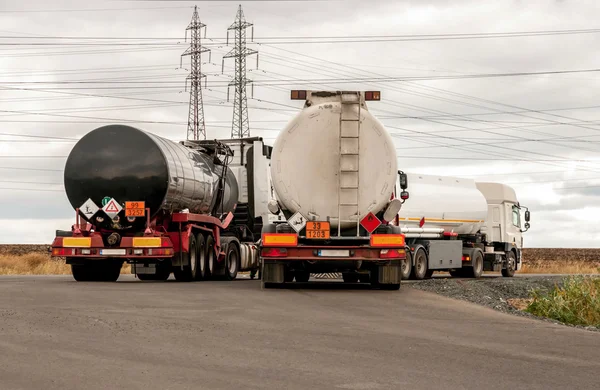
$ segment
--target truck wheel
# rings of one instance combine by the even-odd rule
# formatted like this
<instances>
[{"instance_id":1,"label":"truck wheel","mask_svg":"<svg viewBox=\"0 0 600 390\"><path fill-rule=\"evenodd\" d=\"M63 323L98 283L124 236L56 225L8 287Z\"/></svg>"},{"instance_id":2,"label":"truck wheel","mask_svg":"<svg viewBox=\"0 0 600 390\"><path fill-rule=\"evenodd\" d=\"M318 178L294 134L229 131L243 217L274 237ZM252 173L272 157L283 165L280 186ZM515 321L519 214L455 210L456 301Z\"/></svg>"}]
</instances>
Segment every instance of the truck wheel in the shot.
<instances>
[{"instance_id":1,"label":"truck wheel","mask_svg":"<svg viewBox=\"0 0 600 390\"><path fill-rule=\"evenodd\" d=\"M214 239L212 235L208 235L206 239L205 245L206 249L205 259L207 264L206 271L206 279L210 279L212 276L216 266L216 256L214 248Z\"/></svg>"},{"instance_id":2,"label":"truck wheel","mask_svg":"<svg viewBox=\"0 0 600 390\"><path fill-rule=\"evenodd\" d=\"M358 283L359 279L359 274L355 273L342 273L342 276L344 283Z\"/></svg>"},{"instance_id":3,"label":"truck wheel","mask_svg":"<svg viewBox=\"0 0 600 390\"><path fill-rule=\"evenodd\" d=\"M507 254L506 264L506 268L501 271L502 272L502 276L507 277L512 277L515 275L516 269L516 259L515 255L513 251L509 251Z\"/></svg>"},{"instance_id":4,"label":"truck wheel","mask_svg":"<svg viewBox=\"0 0 600 390\"><path fill-rule=\"evenodd\" d=\"M409 279L412 271L412 256L409 250L406 250L406 259L402 261L401 262L401 280L405 280Z\"/></svg>"},{"instance_id":5,"label":"truck wheel","mask_svg":"<svg viewBox=\"0 0 600 390\"><path fill-rule=\"evenodd\" d=\"M465 267L464 271L467 277L479 279L483 273L483 256L480 251L476 251L473 257L472 262L472 267Z\"/></svg>"},{"instance_id":6,"label":"truck wheel","mask_svg":"<svg viewBox=\"0 0 600 390\"><path fill-rule=\"evenodd\" d=\"M227 249L225 260L225 276L227 280L233 280L236 278L239 268L240 253L238 246L234 242L230 242Z\"/></svg>"},{"instance_id":7,"label":"truck wheel","mask_svg":"<svg viewBox=\"0 0 600 390\"><path fill-rule=\"evenodd\" d=\"M416 251L415 256L414 266L411 271L411 278L417 280L421 280L425 278L428 271L427 262L427 256L424 250L420 248Z\"/></svg>"},{"instance_id":8,"label":"truck wheel","mask_svg":"<svg viewBox=\"0 0 600 390\"><path fill-rule=\"evenodd\" d=\"M84 265L72 264L71 267L72 274L74 279L79 282L86 282L94 280L94 276L93 269L88 265Z\"/></svg>"},{"instance_id":9,"label":"truck wheel","mask_svg":"<svg viewBox=\"0 0 600 390\"><path fill-rule=\"evenodd\" d=\"M309 281L310 277L310 272L306 271L297 271L296 270L295 275L296 282L305 283L306 283Z\"/></svg>"},{"instance_id":10,"label":"truck wheel","mask_svg":"<svg viewBox=\"0 0 600 390\"><path fill-rule=\"evenodd\" d=\"M196 242L194 235L190 235L189 240L189 251L187 255L189 262L189 264L182 267L180 266L176 266L172 269L176 280L180 282L190 282L194 280L198 267L197 257Z\"/></svg>"},{"instance_id":11,"label":"truck wheel","mask_svg":"<svg viewBox=\"0 0 600 390\"><path fill-rule=\"evenodd\" d=\"M206 280L207 276L208 265L206 255L205 240L204 236L199 232L196 237L196 252L198 268L195 275L195 279L200 281L201 280Z\"/></svg>"},{"instance_id":12,"label":"truck wheel","mask_svg":"<svg viewBox=\"0 0 600 390\"><path fill-rule=\"evenodd\" d=\"M122 262L109 262L106 264L100 265L100 269L98 275L98 281L107 282L115 282L118 280L122 266Z\"/></svg>"}]
</instances>

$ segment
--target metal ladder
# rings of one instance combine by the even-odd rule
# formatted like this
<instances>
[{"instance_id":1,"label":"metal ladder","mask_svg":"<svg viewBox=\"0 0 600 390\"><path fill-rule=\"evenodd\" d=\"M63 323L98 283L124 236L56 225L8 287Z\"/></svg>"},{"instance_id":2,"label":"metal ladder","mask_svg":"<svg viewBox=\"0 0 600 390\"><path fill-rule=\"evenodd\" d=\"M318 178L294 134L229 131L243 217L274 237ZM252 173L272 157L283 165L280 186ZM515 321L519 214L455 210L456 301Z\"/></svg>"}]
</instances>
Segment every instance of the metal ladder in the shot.
<instances>
[{"instance_id":1,"label":"metal ladder","mask_svg":"<svg viewBox=\"0 0 600 390\"><path fill-rule=\"evenodd\" d=\"M360 120L361 114L361 92L341 92L341 101L339 143L338 208L338 237L341 236L341 224L345 222L356 222L356 236L359 236L360 231L359 208L359 164L360 160L359 153ZM342 220L342 214L356 215L356 219Z\"/></svg>"}]
</instances>

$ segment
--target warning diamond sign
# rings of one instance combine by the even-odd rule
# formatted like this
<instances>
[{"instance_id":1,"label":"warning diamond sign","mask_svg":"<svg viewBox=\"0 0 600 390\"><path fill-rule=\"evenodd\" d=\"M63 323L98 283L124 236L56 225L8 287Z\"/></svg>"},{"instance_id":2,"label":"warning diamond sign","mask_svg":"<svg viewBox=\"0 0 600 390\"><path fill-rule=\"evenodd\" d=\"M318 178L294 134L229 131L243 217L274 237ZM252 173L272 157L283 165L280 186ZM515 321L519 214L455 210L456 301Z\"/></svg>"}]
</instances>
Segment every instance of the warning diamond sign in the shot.
<instances>
[{"instance_id":1,"label":"warning diamond sign","mask_svg":"<svg viewBox=\"0 0 600 390\"><path fill-rule=\"evenodd\" d=\"M111 219L115 217L122 209L122 206L113 198L111 198L102 209Z\"/></svg>"},{"instance_id":2,"label":"warning diamond sign","mask_svg":"<svg viewBox=\"0 0 600 390\"><path fill-rule=\"evenodd\" d=\"M370 233L372 233L381 223L381 221L372 213L370 213L364 217L360 222L361 226L362 226Z\"/></svg>"}]
</instances>

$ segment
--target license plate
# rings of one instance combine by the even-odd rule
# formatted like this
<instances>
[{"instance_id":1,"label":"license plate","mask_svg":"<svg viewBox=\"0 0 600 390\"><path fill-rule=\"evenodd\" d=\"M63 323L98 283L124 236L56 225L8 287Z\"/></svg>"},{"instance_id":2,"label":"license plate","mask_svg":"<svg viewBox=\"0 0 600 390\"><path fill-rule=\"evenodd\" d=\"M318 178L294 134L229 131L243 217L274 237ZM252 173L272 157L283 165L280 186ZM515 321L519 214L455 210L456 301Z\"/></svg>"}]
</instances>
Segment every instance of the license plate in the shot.
<instances>
[{"instance_id":1,"label":"license plate","mask_svg":"<svg viewBox=\"0 0 600 390\"><path fill-rule=\"evenodd\" d=\"M111 256L120 255L125 255L126 253L126 249L101 249L100 252L101 255Z\"/></svg>"},{"instance_id":2,"label":"license plate","mask_svg":"<svg viewBox=\"0 0 600 390\"><path fill-rule=\"evenodd\" d=\"M318 250L318 255L322 257L349 257L350 255L349 250Z\"/></svg>"},{"instance_id":3,"label":"license plate","mask_svg":"<svg viewBox=\"0 0 600 390\"><path fill-rule=\"evenodd\" d=\"M325 222L309 221L306 225L306 238L315 239L330 239L330 222Z\"/></svg>"}]
</instances>

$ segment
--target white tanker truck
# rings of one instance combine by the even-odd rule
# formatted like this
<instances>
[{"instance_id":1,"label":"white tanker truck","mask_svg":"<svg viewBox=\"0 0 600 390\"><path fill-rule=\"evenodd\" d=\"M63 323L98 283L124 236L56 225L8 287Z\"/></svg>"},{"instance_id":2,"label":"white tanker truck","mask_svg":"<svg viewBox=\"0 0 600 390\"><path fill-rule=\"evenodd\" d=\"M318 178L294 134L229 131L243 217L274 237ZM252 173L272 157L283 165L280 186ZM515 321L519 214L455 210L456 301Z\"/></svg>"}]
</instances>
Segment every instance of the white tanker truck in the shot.
<instances>
[{"instance_id":1,"label":"white tanker truck","mask_svg":"<svg viewBox=\"0 0 600 390\"><path fill-rule=\"evenodd\" d=\"M479 278L484 271L501 271L503 276L512 277L517 270L521 269L523 240L522 233L529 229L530 213L527 208L520 205L513 189L505 184L480 182L469 179L415 174L405 174L411 191L411 199L404 204L393 224L400 226L407 243L407 260L402 262L402 279L422 279L431 276L434 271L449 271L452 276L471 277Z\"/></svg>"},{"instance_id":2,"label":"white tanker truck","mask_svg":"<svg viewBox=\"0 0 600 390\"><path fill-rule=\"evenodd\" d=\"M288 124L275 141L271 158L271 179L274 198L269 203L269 209L273 214L284 215L287 220L264 225L260 245L262 264L262 287L277 284L308 281L311 273L342 273L345 282L366 282L386 289L398 289L401 279L430 277L434 271L450 271L452 275L479 277L484 270L501 270L504 276L512 276L521 266L522 232L529 228L529 211L525 212L525 230L521 229L521 208L512 188L498 183L476 183L472 180L403 173L397 169L397 156L394 142L384 126L367 110L366 101L380 100L379 92L292 91L292 100L305 100L305 106ZM410 183L410 201L407 189Z\"/></svg>"},{"instance_id":3,"label":"white tanker truck","mask_svg":"<svg viewBox=\"0 0 600 390\"><path fill-rule=\"evenodd\" d=\"M398 176L396 149L393 140L385 128L368 110L365 101L379 100L379 92L338 92L292 91L292 99L305 101L304 107L279 135L274 143L271 159L271 179L275 198L269 204L270 211L275 214L282 212L288 220L281 223L263 225L261 238L262 280L263 288L273 284L308 281L311 273L342 272L347 282L368 282L377 287L387 289L399 289L401 262L406 259L404 238L398 226L392 226L386 221L393 221L409 193L395 187Z\"/></svg>"}]
</instances>

